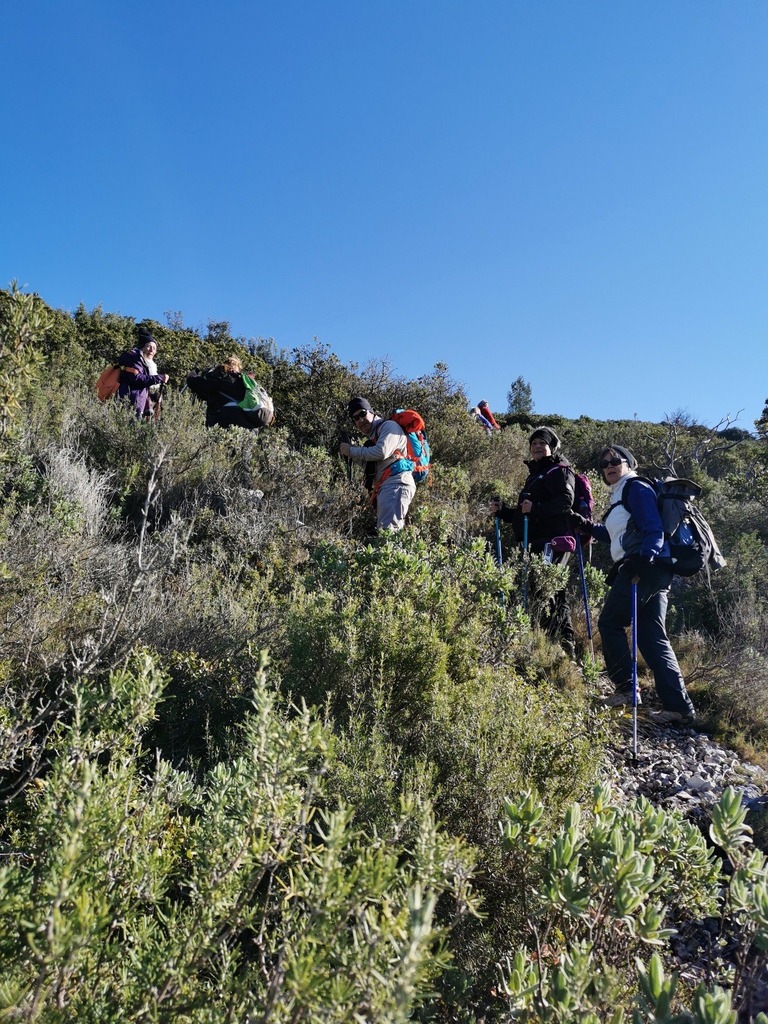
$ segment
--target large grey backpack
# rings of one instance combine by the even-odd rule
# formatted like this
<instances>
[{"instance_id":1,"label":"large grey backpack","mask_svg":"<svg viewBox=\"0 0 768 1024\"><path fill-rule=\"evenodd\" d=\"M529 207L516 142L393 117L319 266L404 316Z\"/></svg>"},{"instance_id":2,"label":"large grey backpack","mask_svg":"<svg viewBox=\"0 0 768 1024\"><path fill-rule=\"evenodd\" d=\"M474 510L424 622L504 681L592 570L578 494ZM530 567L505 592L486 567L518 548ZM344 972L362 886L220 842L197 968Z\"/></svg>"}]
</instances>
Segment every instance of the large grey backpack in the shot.
<instances>
[{"instance_id":1,"label":"large grey backpack","mask_svg":"<svg viewBox=\"0 0 768 1024\"><path fill-rule=\"evenodd\" d=\"M663 480L654 480L639 476L635 478L651 486L657 495L657 503L664 531L669 544L675 575L689 578L705 568L709 579L709 573L718 571L726 565L726 560L720 550L712 530L704 516L694 502L702 494L702 488L693 481L683 478L669 477ZM625 498L632 480L622 490L622 504L631 512Z\"/></svg>"}]
</instances>

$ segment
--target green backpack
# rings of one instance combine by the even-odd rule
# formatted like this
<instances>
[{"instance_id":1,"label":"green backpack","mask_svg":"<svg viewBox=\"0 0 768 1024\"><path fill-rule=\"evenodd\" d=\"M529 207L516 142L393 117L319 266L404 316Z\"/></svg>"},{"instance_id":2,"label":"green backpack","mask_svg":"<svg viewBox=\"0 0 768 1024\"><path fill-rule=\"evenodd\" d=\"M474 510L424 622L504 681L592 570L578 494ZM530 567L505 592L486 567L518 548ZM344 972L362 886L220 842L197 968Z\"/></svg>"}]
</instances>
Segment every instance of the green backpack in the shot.
<instances>
[{"instance_id":1,"label":"green backpack","mask_svg":"<svg viewBox=\"0 0 768 1024\"><path fill-rule=\"evenodd\" d=\"M237 405L251 418L258 420L260 425L269 426L274 422L275 417L273 401L264 388L260 385L248 373L244 372L241 375L245 388L245 396Z\"/></svg>"}]
</instances>

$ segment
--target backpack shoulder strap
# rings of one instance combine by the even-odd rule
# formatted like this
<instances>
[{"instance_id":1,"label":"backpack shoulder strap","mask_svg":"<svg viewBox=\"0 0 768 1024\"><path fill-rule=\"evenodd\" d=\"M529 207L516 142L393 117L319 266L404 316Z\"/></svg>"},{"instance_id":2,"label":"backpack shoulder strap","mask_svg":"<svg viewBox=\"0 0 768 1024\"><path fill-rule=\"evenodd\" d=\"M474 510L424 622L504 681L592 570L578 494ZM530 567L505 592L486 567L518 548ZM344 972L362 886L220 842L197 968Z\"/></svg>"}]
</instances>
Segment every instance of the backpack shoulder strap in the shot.
<instances>
[{"instance_id":1,"label":"backpack shoulder strap","mask_svg":"<svg viewBox=\"0 0 768 1024\"><path fill-rule=\"evenodd\" d=\"M620 500L611 504L608 508L603 516L603 522L605 522L612 511L616 508L622 506L631 514L631 510L628 503L626 496L631 484L637 480L650 486L656 494L656 489L652 480L649 478L637 475L628 480L623 489Z\"/></svg>"},{"instance_id":2,"label":"backpack shoulder strap","mask_svg":"<svg viewBox=\"0 0 768 1024\"><path fill-rule=\"evenodd\" d=\"M650 478L638 475L629 479L623 488L621 500L615 504L623 504L630 512L627 496L628 491L631 489L631 485L636 482L640 482L645 484L651 488L655 494L657 493L654 483Z\"/></svg>"}]
</instances>

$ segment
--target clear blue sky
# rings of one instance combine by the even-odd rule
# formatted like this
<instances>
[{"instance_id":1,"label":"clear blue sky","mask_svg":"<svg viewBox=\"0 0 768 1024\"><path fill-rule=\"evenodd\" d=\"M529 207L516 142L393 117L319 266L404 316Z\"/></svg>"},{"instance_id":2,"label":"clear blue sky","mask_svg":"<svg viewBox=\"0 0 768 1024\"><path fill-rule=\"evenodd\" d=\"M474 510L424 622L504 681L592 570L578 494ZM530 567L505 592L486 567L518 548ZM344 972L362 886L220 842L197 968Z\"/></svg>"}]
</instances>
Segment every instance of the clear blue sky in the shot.
<instances>
[{"instance_id":1,"label":"clear blue sky","mask_svg":"<svg viewBox=\"0 0 768 1024\"><path fill-rule=\"evenodd\" d=\"M0 286L15 278L56 307L73 310L80 304L163 322L165 310L180 311L189 326L225 319L245 337L270 336L287 349L319 339L346 361L388 357L398 372L415 378L445 360L474 403L482 397L504 412L509 383L520 374L530 383L537 412L657 420L682 409L709 425L744 408L739 424L750 430L768 395L768 56L767 0L218 0L20 0L4 4L0 56L4 143L0 174Z\"/></svg>"}]
</instances>

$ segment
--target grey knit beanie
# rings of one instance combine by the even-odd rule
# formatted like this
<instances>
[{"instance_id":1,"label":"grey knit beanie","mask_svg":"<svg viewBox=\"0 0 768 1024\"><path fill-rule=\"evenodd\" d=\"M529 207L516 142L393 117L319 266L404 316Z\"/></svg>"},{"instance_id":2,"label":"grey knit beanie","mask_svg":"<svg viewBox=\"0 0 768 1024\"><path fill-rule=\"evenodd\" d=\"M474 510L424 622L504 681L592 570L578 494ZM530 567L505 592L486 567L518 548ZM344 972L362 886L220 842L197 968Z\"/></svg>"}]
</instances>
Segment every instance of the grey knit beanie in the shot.
<instances>
[{"instance_id":1,"label":"grey knit beanie","mask_svg":"<svg viewBox=\"0 0 768 1024\"><path fill-rule=\"evenodd\" d=\"M627 449L614 443L603 448L599 454L598 459L598 463L603 460L608 452L614 452L619 456L626 460L630 469L635 469L637 465L637 461L631 452Z\"/></svg>"}]
</instances>

